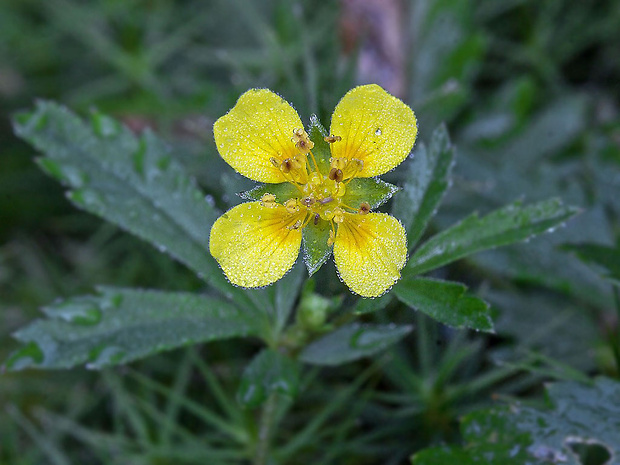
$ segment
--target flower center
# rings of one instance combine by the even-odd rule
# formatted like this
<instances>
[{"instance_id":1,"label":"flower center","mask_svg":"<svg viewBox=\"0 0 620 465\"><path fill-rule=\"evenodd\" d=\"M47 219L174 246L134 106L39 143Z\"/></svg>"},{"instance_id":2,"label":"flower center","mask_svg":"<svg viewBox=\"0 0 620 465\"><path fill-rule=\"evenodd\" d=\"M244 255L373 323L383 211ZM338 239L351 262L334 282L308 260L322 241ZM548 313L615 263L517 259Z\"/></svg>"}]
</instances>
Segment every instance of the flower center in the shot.
<instances>
[{"instance_id":1,"label":"flower center","mask_svg":"<svg viewBox=\"0 0 620 465\"><path fill-rule=\"evenodd\" d=\"M301 200L301 204L307 208L309 213L316 215L325 220L333 220L338 223L343 221L344 206L342 202L342 198L346 192L346 188L345 184L318 173L314 172L310 176L308 183L301 187L304 195Z\"/></svg>"},{"instance_id":2,"label":"flower center","mask_svg":"<svg viewBox=\"0 0 620 465\"><path fill-rule=\"evenodd\" d=\"M305 227L310 221L317 225L320 219L330 222L332 229L328 243L333 243L335 232L334 223L342 223L345 219L345 213L367 214L370 210L370 205L364 201L358 209L347 205L342 201L346 191L346 184L352 180L363 168L363 162L357 159L337 158L330 158L330 168L327 174L321 173L312 151L314 144L304 129L294 129L292 141L300 152L294 156L280 162L275 158L271 159L272 163L281 170L286 180L296 186L299 192L299 197L292 198L283 203L288 212L293 214L305 211L304 222L298 221L291 227L296 229ZM275 196L271 194L265 194L261 199L262 205L270 207L276 207ZM335 143L341 140L340 136L330 135L324 139L329 143Z\"/></svg>"}]
</instances>

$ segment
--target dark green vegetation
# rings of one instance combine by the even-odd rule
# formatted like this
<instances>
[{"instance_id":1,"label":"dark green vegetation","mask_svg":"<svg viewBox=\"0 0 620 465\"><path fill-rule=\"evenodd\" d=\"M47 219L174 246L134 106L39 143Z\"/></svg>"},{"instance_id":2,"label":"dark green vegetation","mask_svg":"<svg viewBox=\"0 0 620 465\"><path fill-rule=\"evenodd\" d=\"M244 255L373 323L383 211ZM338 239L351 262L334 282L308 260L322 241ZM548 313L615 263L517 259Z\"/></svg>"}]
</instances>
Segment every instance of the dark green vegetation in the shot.
<instances>
[{"instance_id":1,"label":"dark green vegetation","mask_svg":"<svg viewBox=\"0 0 620 465\"><path fill-rule=\"evenodd\" d=\"M79 366L70 371L27 370L3 374L0 380L0 464L225 464L250 463L390 464L497 463L619 463L620 439L619 227L620 203L620 3L613 1L404 1L405 99L419 117L420 133L413 157L384 178L404 188L383 208L399 217L407 229L412 252L402 280L389 295L373 300L356 299L336 279L332 264L308 280L300 265L279 283L261 292L231 291L203 247L210 221L253 186L218 159L210 127L248 87L270 87L295 104L306 123L314 112L325 125L337 101L356 81L356 60L377 37L365 26L367 44L342 52L351 39L340 3L313 1L126 1L8 0L0 4L0 357L13 369L30 365ZM563 223L575 213L581 212L552 234L540 235L524 244L488 249L523 240ZM54 100L80 114L81 120L55 104L35 103L36 97ZM97 368L135 359L131 364L91 372L79 367ZM233 294L233 302L222 300L220 291ZM128 288L160 289L158 294Z\"/></svg>"}]
</instances>

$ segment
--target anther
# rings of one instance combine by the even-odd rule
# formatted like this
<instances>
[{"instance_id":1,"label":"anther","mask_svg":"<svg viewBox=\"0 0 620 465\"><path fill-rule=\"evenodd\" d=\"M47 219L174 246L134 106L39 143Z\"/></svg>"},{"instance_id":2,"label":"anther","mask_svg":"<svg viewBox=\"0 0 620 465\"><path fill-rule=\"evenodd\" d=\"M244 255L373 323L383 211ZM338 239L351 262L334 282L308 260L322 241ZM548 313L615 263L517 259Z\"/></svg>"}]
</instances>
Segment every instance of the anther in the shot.
<instances>
[{"instance_id":1,"label":"anther","mask_svg":"<svg viewBox=\"0 0 620 465\"><path fill-rule=\"evenodd\" d=\"M293 167L293 163L291 159L290 158L286 158L281 164L280 167L281 171L285 173L289 173Z\"/></svg>"},{"instance_id":2,"label":"anther","mask_svg":"<svg viewBox=\"0 0 620 465\"><path fill-rule=\"evenodd\" d=\"M336 168L332 168L330 171L328 178L337 182L341 182L343 179L343 173L341 169Z\"/></svg>"},{"instance_id":3,"label":"anther","mask_svg":"<svg viewBox=\"0 0 620 465\"><path fill-rule=\"evenodd\" d=\"M330 158L330 164L332 168L341 169L339 170L344 170L347 164L347 159L345 158L332 158L334 157Z\"/></svg>"},{"instance_id":4,"label":"anther","mask_svg":"<svg viewBox=\"0 0 620 465\"><path fill-rule=\"evenodd\" d=\"M342 209L338 208L337 207L334 211L333 221L337 223L342 223L344 220L344 212Z\"/></svg>"},{"instance_id":5,"label":"anther","mask_svg":"<svg viewBox=\"0 0 620 465\"><path fill-rule=\"evenodd\" d=\"M260 201L262 206L272 208L276 206L276 199L275 195L267 193L262 196Z\"/></svg>"},{"instance_id":6,"label":"anther","mask_svg":"<svg viewBox=\"0 0 620 465\"><path fill-rule=\"evenodd\" d=\"M323 205L332 202L334 200L333 197L329 196L329 197L319 200L319 203Z\"/></svg>"},{"instance_id":7,"label":"anther","mask_svg":"<svg viewBox=\"0 0 620 465\"><path fill-rule=\"evenodd\" d=\"M299 207L297 201L297 199L289 199L284 203L285 209L286 207L287 212L292 213L299 211Z\"/></svg>"},{"instance_id":8,"label":"anther","mask_svg":"<svg viewBox=\"0 0 620 465\"><path fill-rule=\"evenodd\" d=\"M293 143L295 143L296 148L302 153L307 154L314 147L314 143L310 139L308 135L303 128L298 128L293 131L294 136L291 139Z\"/></svg>"},{"instance_id":9,"label":"anther","mask_svg":"<svg viewBox=\"0 0 620 465\"><path fill-rule=\"evenodd\" d=\"M360 204L359 210L359 214L363 214L364 215L369 213L371 208L369 204L366 202L364 202Z\"/></svg>"},{"instance_id":10,"label":"anther","mask_svg":"<svg viewBox=\"0 0 620 465\"><path fill-rule=\"evenodd\" d=\"M341 136L331 135L328 136L324 137L324 140L329 143L334 143L342 140Z\"/></svg>"},{"instance_id":11,"label":"anther","mask_svg":"<svg viewBox=\"0 0 620 465\"><path fill-rule=\"evenodd\" d=\"M301 202L304 206L308 207L312 206L315 202L315 199L311 197L304 197L301 201Z\"/></svg>"},{"instance_id":12,"label":"anther","mask_svg":"<svg viewBox=\"0 0 620 465\"><path fill-rule=\"evenodd\" d=\"M362 160L353 158L355 159L351 159L350 162L352 164L356 167L358 171L363 169L363 166L364 164Z\"/></svg>"}]
</instances>

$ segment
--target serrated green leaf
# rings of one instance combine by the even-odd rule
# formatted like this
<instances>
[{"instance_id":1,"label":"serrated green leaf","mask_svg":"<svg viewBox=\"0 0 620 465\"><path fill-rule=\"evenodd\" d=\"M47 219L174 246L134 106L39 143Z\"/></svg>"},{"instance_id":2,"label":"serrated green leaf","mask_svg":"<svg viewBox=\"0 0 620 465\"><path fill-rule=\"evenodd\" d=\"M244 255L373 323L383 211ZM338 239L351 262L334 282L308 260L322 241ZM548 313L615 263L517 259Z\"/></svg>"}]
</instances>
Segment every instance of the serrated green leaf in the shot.
<instances>
[{"instance_id":1,"label":"serrated green leaf","mask_svg":"<svg viewBox=\"0 0 620 465\"><path fill-rule=\"evenodd\" d=\"M365 202L369 203L372 209L376 208L391 198L399 189L398 187L383 181L378 178L353 178L346 186L346 190L342 200L344 204L354 208L359 208L361 203Z\"/></svg>"},{"instance_id":2,"label":"serrated green leaf","mask_svg":"<svg viewBox=\"0 0 620 465\"><path fill-rule=\"evenodd\" d=\"M312 276L328 259L332 251L333 245L328 245L329 234L331 229L330 222L319 219L316 225L311 221L303 230L303 256L309 275Z\"/></svg>"},{"instance_id":3,"label":"serrated green leaf","mask_svg":"<svg viewBox=\"0 0 620 465\"><path fill-rule=\"evenodd\" d=\"M14 337L26 345L11 356L4 366L9 370L18 370L29 367L42 368L69 368L84 364L91 369L126 363L159 352L187 345L221 339L244 336L254 333L254 315L240 310L228 303L217 299L193 294L100 287L99 294L75 297L44 308L47 318L37 320L15 333Z\"/></svg>"},{"instance_id":4,"label":"serrated green leaf","mask_svg":"<svg viewBox=\"0 0 620 465\"><path fill-rule=\"evenodd\" d=\"M600 244L590 243L585 243L581 244L564 244L561 249L575 253L580 260L585 263L597 267L602 271L601 275L606 279L610 280L616 285L620 285L620 248L616 247L612 247Z\"/></svg>"},{"instance_id":5,"label":"serrated green leaf","mask_svg":"<svg viewBox=\"0 0 620 465\"><path fill-rule=\"evenodd\" d=\"M564 206L559 199L551 199L522 208L520 202L512 203L481 218L475 213L453 226L432 237L418 248L410 259L404 271L405 276L419 275L440 267L471 254L484 250L526 240L538 234L549 231L562 224L579 212L577 208Z\"/></svg>"},{"instance_id":6,"label":"serrated green leaf","mask_svg":"<svg viewBox=\"0 0 620 465\"><path fill-rule=\"evenodd\" d=\"M328 134L325 128L321 124L316 115L311 115L308 134L314 145L312 152L317 162L319 170L322 174L327 174L330 169L331 150L328 143L324 139ZM311 165L314 162L310 161Z\"/></svg>"},{"instance_id":7,"label":"serrated green leaf","mask_svg":"<svg viewBox=\"0 0 620 465\"><path fill-rule=\"evenodd\" d=\"M489 304L480 299L467 293L467 287L463 284L447 281L425 278L407 277L398 282L393 290L400 301L426 314L440 322L449 326L460 328L466 327L481 331L493 331L493 325L490 316Z\"/></svg>"},{"instance_id":8,"label":"serrated green leaf","mask_svg":"<svg viewBox=\"0 0 620 465\"><path fill-rule=\"evenodd\" d=\"M230 295L232 287L226 281L214 260L208 252L209 230L218 213L181 166L172 158L169 148L148 130L139 138L117 121L98 113L93 114L90 124L56 103L40 101L33 112L19 114L14 121L15 133L46 155L38 161L44 170L70 188L67 195L76 206L106 219L156 246L160 251L169 253L218 288Z\"/></svg>"},{"instance_id":9,"label":"serrated green leaf","mask_svg":"<svg viewBox=\"0 0 620 465\"><path fill-rule=\"evenodd\" d=\"M238 195L245 200L251 200L256 201L260 200L264 194L273 194L276 198L276 202L282 203L291 198L298 198L300 194L296 186L291 183L285 182L284 183L274 184L262 184L248 191L243 192Z\"/></svg>"},{"instance_id":10,"label":"serrated green leaf","mask_svg":"<svg viewBox=\"0 0 620 465\"><path fill-rule=\"evenodd\" d=\"M469 464L482 463L493 465L508 465L561 463L569 465L582 465L576 453L577 447L595 444L601 447L611 461L603 460L599 463L617 464L620 451L620 383L606 378L598 378L593 386L572 382L553 383L547 389L551 409L541 409L515 404L507 408L482 409L466 415L462 420L461 429L466 445L462 448L458 447L426 449L412 456L413 465L431 465L449 463Z\"/></svg>"},{"instance_id":11,"label":"serrated green leaf","mask_svg":"<svg viewBox=\"0 0 620 465\"><path fill-rule=\"evenodd\" d=\"M251 361L244 371L237 393L237 400L244 406L250 408L259 407L273 392L293 398L297 395L299 384L299 365L293 360L277 351L270 349L264 349Z\"/></svg>"},{"instance_id":12,"label":"serrated green leaf","mask_svg":"<svg viewBox=\"0 0 620 465\"><path fill-rule=\"evenodd\" d=\"M366 325L358 323L354 323L342 327L331 333L313 342L304 349L300 356L300 360L314 365L337 365L373 355L396 343L412 331L413 327L409 325L400 326L394 325Z\"/></svg>"},{"instance_id":13,"label":"serrated green leaf","mask_svg":"<svg viewBox=\"0 0 620 465\"><path fill-rule=\"evenodd\" d=\"M403 192L395 198L392 211L394 215L402 221L408 233L409 250L413 249L422 236L432 218L435 214L445 194L451 183L451 173L454 162L455 152L454 147L451 143L445 125L440 125L433 133L428 150L423 144L416 148L413 158L408 165L408 174L403 188Z\"/></svg>"}]
</instances>

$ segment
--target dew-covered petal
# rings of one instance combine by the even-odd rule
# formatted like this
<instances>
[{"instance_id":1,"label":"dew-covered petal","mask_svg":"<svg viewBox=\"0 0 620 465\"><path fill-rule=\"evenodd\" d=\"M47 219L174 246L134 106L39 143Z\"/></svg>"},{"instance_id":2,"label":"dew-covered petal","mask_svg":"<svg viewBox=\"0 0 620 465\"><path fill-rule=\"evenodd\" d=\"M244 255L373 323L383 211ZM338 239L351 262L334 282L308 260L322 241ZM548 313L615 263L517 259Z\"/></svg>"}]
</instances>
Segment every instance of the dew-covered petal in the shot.
<instances>
[{"instance_id":1,"label":"dew-covered petal","mask_svg":"<svg viewBox=\"0 0 620 465\"><path fill-rule=\"evenodd\" d=\"M228 113L217 120L214 125L214 136L219 153L226 162L241 174L255 181L270 183L278 183L286 181L278 167L274 166L270 159L274 158L281 163L284 159L293 157L298 151L292 141L293 131L303 127L300 117L292 106L280 96L267 89L250 89L239 98L236 104Z\"/></svg>"},{"instance_id":2,"label":"dew-covered petal","mask_svg":"<svg viewBox=\"0 0 620 465\"><path fill-rule=\"evenodd\" d=\"M339 225L335 240L333 253L336 265L341 279L353 292L364 297L377 297L385 293L400 277L400 271L406 263L407 249L405 229L397 219L387 214L381 213L370 213L365 215L355 214L345 214L345 221Z\"/></svg>"},{"instance_id":3,"label":"dew-covered petal","mask_svg":"<svg viewBox=\"0 0 620 465\"><path fill-rule=\"evenodd\" d=\"M355 177L370 177L383 174L394 168L404 160L412 150L417 134L417 123L413 110L400 100L389 94L377 84L358 86L347 92L337 105L331 120L330 134L341 137L340 141L331 144L331 151L334 158L358 159L363 161L363 168Z\"/></svg>"},{"instance_id":4,"label":"dew-covered petal","mask_svg":"<svg viewBox=\"0 0 620 465\"><path fill-rule=\"evenodd\" d=\"M294 264L299 253L302 236L300 225L304 217L298 213L292 214L288 213L285 207L279 204L272 208L263 206L258 202L249 202L235 206L217 219L210 232L210 252L219 264L231 283L239 286L251 288L269 285L284 276Z\"/></svg>"}]
</instances>

